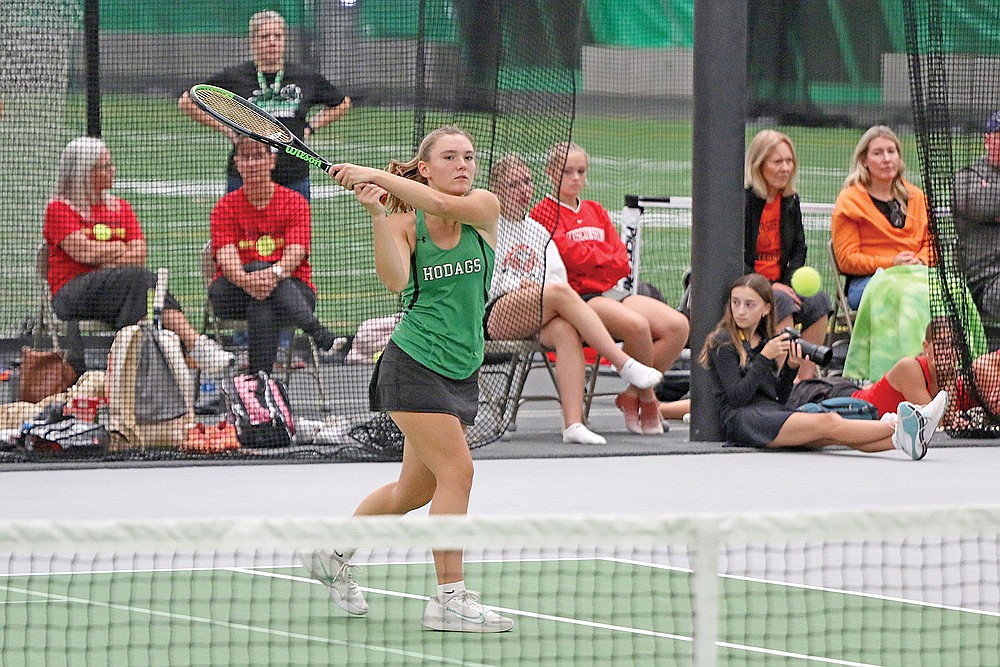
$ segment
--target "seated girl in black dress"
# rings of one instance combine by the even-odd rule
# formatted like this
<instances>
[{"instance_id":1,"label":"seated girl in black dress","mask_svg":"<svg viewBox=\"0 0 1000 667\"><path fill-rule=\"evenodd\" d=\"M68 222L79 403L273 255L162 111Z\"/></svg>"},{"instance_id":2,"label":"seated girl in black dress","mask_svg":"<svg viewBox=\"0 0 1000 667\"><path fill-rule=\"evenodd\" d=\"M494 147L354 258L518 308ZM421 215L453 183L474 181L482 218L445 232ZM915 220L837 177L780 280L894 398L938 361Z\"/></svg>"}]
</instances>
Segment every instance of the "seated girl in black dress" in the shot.
<instances>
[{"instance_id":1,"label":"seated girl in black dress","mask_svg":"<svg viewBox=\"0 0 1000 667\"><path fill-rule=\"evenodd\" d=\"M878 421L846 419L835 413L800 413L785 406L802 358L800 344L790 341L788 333L775 334L773 317L774 305L773 292L769 279L752 272L733 282L723 318L707 339L699 360L711 372L716 402L727 443L734 446L819 448L829 445L839 445L866 452L876 452L899 449L915 460L922 459L947 405L947 394L942 391L926 406L916 406L908 401L900 402L896 413L890 413Z\"/></svg>"}]
</instances>

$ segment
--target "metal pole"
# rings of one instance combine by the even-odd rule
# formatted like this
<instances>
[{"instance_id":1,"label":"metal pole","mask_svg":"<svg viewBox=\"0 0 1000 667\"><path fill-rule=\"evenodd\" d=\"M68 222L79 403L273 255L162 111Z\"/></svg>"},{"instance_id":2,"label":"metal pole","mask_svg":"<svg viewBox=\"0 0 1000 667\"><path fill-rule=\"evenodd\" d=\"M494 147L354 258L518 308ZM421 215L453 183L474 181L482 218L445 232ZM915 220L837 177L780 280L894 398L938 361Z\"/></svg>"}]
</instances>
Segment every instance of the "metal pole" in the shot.
<instances>
[{"instance_id":1,"label":"metal pole","mask_svg":"<svg viewBox=\"0 0 1000 667\"><path fill-rule=\"evenodd\" d=\"M101 110L100 61L100 23L99 0L86 0L84 10L84 32L86 83L86 114L87 136L94 137L100 137L102 133Z\"/></svg>"},{"instance_id":2,"label":"metal pole","mask_svg":"<svg viewBox=\"0 0 1000 667\"><path fill-rule=\"evenodd\" d=\"M692 166L692 218L691 339L692 357L697 357L705 340L721 316L731 282L741 275L743 268L743 167L745 136L745 107L747 96L747 0L694 0L694 55L693 78L694 108ZM693 362L691 377L691 421L690 440L695 441L719 441L722 435L709 372Z\"/></svg>"}]
</instances>

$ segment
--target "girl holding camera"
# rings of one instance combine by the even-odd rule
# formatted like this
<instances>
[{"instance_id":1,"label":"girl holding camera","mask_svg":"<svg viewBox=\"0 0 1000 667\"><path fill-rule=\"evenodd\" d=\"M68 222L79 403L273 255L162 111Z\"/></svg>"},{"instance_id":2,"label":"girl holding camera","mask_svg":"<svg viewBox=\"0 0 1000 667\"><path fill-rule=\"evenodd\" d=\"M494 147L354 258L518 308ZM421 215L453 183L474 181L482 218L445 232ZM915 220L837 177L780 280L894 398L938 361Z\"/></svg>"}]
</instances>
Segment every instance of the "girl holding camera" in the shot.
<instances>
[{"instance_id":1,"label":"girl holding camera","mask_svg":"<svg viewBox=\"0 0 1000 667\"><path fill-rule=\"evenodd\" d=\"M917 406L907 401L899 402L896 413L889 413L878 421L846 419L836 413L813 413L797 412L784 406L803 358L800 344L792 340L787 332L776 333L774 322L774 294L769 279L751 272L732 283L724 315L707 339L698 361L710 371L720 418L728 445L775 448L784 447L821 448L830 445L839 445L866 452L877 452L898 449L915 460L923 458L947 405L947 394L942 391L927 405Z\"/></svg>"}]
</instances>

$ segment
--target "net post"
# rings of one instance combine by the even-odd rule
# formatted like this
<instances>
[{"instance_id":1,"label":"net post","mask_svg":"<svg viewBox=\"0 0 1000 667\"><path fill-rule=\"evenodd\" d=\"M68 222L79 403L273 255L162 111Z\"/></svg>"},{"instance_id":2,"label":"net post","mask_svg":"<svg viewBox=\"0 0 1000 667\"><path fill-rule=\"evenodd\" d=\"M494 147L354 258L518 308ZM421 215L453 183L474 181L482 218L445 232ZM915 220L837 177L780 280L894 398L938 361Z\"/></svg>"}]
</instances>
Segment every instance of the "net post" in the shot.
<instances>
[{"instance_id":1,"label":"net post","mask_svg":"<svg viewBox=\"0 0 1000 667\"><path fill-rule=\"evenodd\" d=\"M718 557L720 542L719 526L716 520L706 518L695 523L691 559L692 576L691 581L692 627L692 667L714 667L717 663L717 641L719 608L718 591L719 584L718 569Z\"/></svg>"}]
</instances>

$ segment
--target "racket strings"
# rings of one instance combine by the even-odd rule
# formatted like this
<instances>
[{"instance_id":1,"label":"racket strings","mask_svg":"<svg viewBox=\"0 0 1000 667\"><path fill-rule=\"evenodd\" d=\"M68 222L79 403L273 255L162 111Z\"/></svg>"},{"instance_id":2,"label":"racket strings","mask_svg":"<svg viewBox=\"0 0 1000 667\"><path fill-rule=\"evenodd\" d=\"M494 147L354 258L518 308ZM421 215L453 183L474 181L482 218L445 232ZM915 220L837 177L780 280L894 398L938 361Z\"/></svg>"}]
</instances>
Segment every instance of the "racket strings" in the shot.
<instances>
[{"instance_id":1,"label":"racket strings","mask_svg":"<svg viewBox=\"0 0 1000 667\"><path fill-rule=\"evenodd\" d=\"M233 99L210 90L198 90L196 93L200 102L217 114L229 120L235 126L271 139L287 143L293 138L285 128Z\"/></svg>"}]
</instances>

